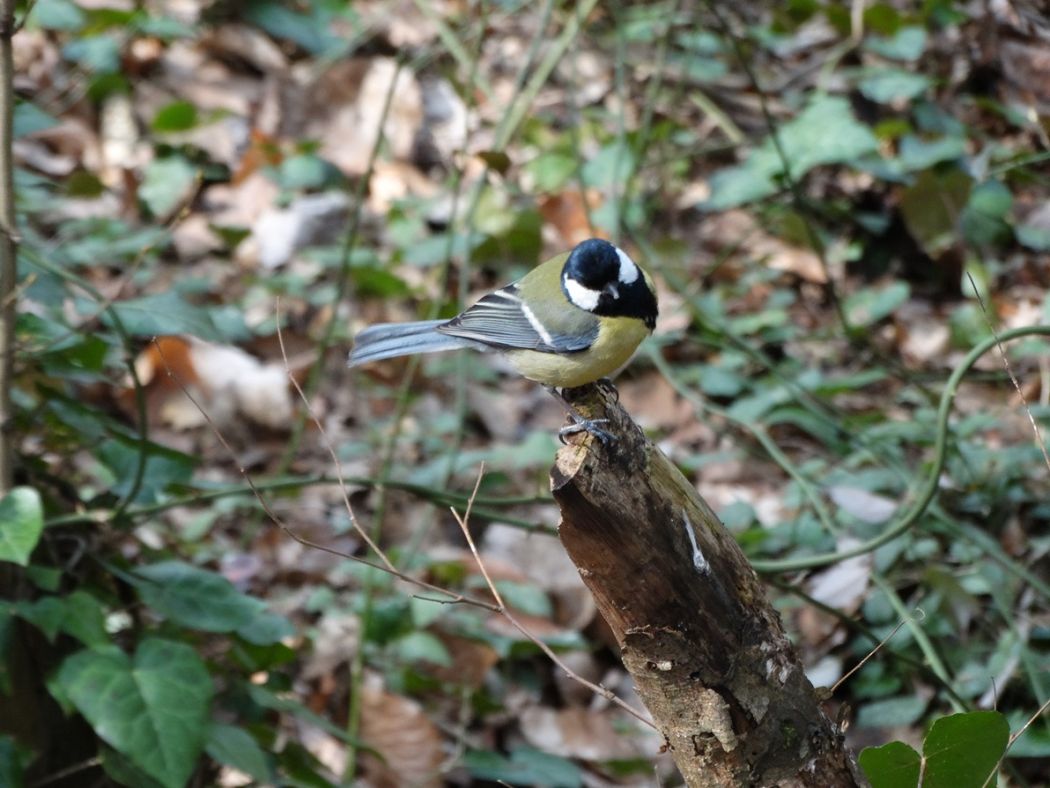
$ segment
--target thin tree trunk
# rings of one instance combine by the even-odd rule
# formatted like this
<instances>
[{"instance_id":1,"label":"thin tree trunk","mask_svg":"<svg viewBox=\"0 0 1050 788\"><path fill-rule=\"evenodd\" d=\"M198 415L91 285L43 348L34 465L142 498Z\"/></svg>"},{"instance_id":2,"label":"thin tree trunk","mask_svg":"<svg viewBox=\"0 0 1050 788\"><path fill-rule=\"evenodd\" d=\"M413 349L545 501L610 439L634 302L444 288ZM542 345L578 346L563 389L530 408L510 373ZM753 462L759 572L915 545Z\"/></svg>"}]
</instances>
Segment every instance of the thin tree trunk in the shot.
<instances>
[{"instance_id":1,"label":"thin tree trunk","mask_svg":"<svg viewBox=\"0 0 1050 788\"><path fill-rule=\"evenodd\" d=\"M565 391L566 398L582 415L610 419L603 427L616 438L608 447L589 435L560 450L552 474L552 489L561 510L560 538L620 644L621 656L688 786L852 786L864 784L836 725L824 714L796 653L760 582L733 538L683 475L642 433L610 393L592 386Z\"/></svg>"},{"instance_id":2,"label":"thin tree trunk","mask_svg":"<svg viewBox=\"0 0 1050 788\"><path fill-rule=\"evenodd\" d=\"M6 494L13 486L14 458L13 414L11 393L14 366L16 297L16 244L17 236L15 215L12 156L13 90L13 52L12 39L16 31L14 20L14 0L0 0L0 495Z\"/></svg>"}]
</instances>

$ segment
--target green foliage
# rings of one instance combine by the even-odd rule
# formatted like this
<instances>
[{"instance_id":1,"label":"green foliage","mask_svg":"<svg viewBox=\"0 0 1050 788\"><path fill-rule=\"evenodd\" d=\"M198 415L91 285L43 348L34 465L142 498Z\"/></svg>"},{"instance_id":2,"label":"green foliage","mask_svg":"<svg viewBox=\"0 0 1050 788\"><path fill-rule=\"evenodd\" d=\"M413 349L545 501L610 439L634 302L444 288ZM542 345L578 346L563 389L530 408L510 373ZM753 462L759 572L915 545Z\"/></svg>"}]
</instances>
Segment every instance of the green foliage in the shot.
<instances>
[{"instance_id":1,"label":"green foliage","mask_svg":"<svg viewBox=\"0 0 1050 788\"><path fill-rule=\"evenodd\" d=\"M139 189L139 197L154 216L162 218L169 216L185 199L188 192L199 177L198 169L181 156L172 156L156 160L147 167L143 181Z\"/></svg>"},{"instance_id":2,"label":"green foliage","mask_svg":"<svg viewBox=\"0 0 1050 788\"><path fill-rule=\"evenodd\" d=\"M913 748L901 742L891 742L879 747L868 747L859 755L859 763L874 788L914 788L918 786L922 766L921 757Z\"/></svg>"},{"instance_id":3,"label":"green foliage","mask_svg":"<svg viewBox=\"0 0 1050 788\"><path fill-rule=\"evenodd\" d=\"M250 626L264 611L265 607L262 602L239 593L227 579L219 575L179 561L167 561L138 568L133 575L128 575L127 580L135 586L143 602L158 612L185 627L208 632L234 632Z\"/></svg>"},{"instance_id":4,"label":"green foliage","mask_svg":"<svg viewBox=\"0 0 1050 788\"><path fill-rule=\"evenodd\" d=\"M544 499L554 442L545 410L495 365L429 357L409 382L396 364L342 378L350 335L371 320L450 316L477 293L514 278L574 233L604 233L644 260L661 285L660 347L628 372L624 399L691 480L736 497L718 511L757 565L843 551L896 523L942 449L935 497L906 532L861 559L849 621L801 650L850 667L905 619L908 623L837 692L868 737L899 727L930 728L921 755L899 741L863 751L860 762L875 786L980 785L1046 694L1046 632L1029 621L1050 592L1033 567L1050 551L1043 457L1006 413L1012 393L992 350L960 384L961 402L939 434L936 404L957 361L1007 320L1050 319L1040 255L1050 249L1041 128L1002 74L991 87L964 56L980 24L961 3L866 4L860 31L844 5L800 0L715 18L704 5L634 4L593 14L547 73L542 56L571 17L558 4L533 41L501 39L507 19L537 12L513 2L485 20L422 3L418 42L406 45L352 3L272 1L207 7L198 21L169 17L159 5L120 9L56 0L28 4L26 67L14 112L20 245L14 430L20 437L19 485L0 501L0 558L18 579L18 595L0 603L0 694L12 696L14 641L27 631L44 653L35 689L56 699L111 781L134 786L208 783L224 765L262 784L331 785L340 781L293 732L301 721L351 752L369 752L354 724L365 674L422 701L433 718L457 707L471 747L456 766L479 781L578 786L592 770L609 780L641 765L590 764L524 747L508 699L561 697L535 644L474 611L414 596L381 570L282 557L291 539L272 534L237 474L242 461L294 530L303 524L320 543L365 554L338 506L302 492L333 470L310 430L220 426L238 460L219 450L210 427L174 431L162 423L178 386L160 364L142 392L146 423L139 423L134 363L155 336L175 335L255 349L272 345L278 323L290 338L293 370L337 436L361 523L394 525L379 535L399 569L462 593L487 593L470 560L428 553L454 505L461 512L480 464L487 470L470 525L551 526L556 515ZM440 97L425 80L447 80L458 115L435 99L407 155L393 137L378 144L378 162L402 167L427 142L441 149L402 183L393 167L371 177L334 161L369 134L326 139L327 102L354 114L358 74L314 95L332 64L366 65L391 47L427 102ZM251 264L261 203L293 213L301 196L346 191L352 211L273 270ZM507 605L524 615L562 621L565 598L525 573L496 580ZM0 735L0 784L17 785L46 755ZM543 638L556 649L588 651L604 670L616 657L588 634L565 628ZM1037 720L1007 753L1018 763L1050 754L1048 727ZM1005 345L1023 386L1037 377L1045 341ZM478 686L467 680L471 648L500 660ZM34 90L33 47L48 45L56 72ZM987 703L993 693L1006 713L943 714ZM207 409L222 417L238 398L225 387ZM296 341L321 360L302 374ZM211 381L188 375L178 380L203 397ZM813 639L784 596L785 621Z\"/></svg>"},{"instance_id":5,"label":"green foliage","mask_svg":"<svg viewBox=\"0 0 1050 788\"><path fill-rule=\"evenodd\" d=\"M40 497L36 490L29 487L16 487L0 500L0 561L7 561L26 566L33 551L39 540L44 527L43 514Z\"/></svg>"},{"instance_id":6,"label":"green foliage","mask_svg":"<svg viewBox=\"0 0 1050 788\"><path fill-rule=\"evenodd\" d=\"M198 121L198 113L195 105L187 101L176 101L168 104L158 110L152 121L152 129L157 132L174 132L185 131L194 127Z\"/></svg>"},{"instance_id":7,"label":"green foliage","mask_svg":"<svg viewBox=\"0 0 1050 788\"><path fill-rule=\"evenodd\" d=\"M188 334L212 341L221 341L224 337L215 322L212 312L189 303L173 291L124 301L114 305L102 319L113 326L119 321L122 329L132 336L149 337L175 333Z\"/></svg>"},{"instance_id":8,"label":"green foliage","mask_svg":"<svg viewBox=\"0 0 1050 788\"><path fill-rule=\"evenodd\" d=\"M577 788L583 784L579 768L571 761L530 748L523 747L512 751L508 759L491 752L483 751L469 751L464 758L465 764L472 775L480 779L506 782L519 785L538 784L554 786L561 788Z\"/></svg>"},{"instance_id":9,"label":"green foliage","mask_svg":"<svg viewBox=\"0 0 1050 788\"><path fill-rule=\"evenodd\" d=\"M241 728L235 726L217 723L212 723L208 731L208 737L205 747L207 754L216 761L238 769L261 783L274 782L274 768L271 759L248 732Z\"/></svg>"},{"instance_id":10,"label":"green foliage","mask_svg":"<svg viewBox=\"0 0 1050 788\"><path fill-rule=\"evenodd\" d=\"M717 172L711 179L711 196L702 206L709 210L722 210L751 202L773 194L784 186L786 176L794 181L819 165L855 162L876 150L877 140L870 130L855 119L846 100L837 97L819 96L811 101L797 117L779 129L777 142L769 138L750 155L744 164Z\"/></svg>"},{"instance_id":11,"label":"green foliage","mask_svg":"<svg viewBox=\"0 0 1050 788\"><path fill-rule=\"evenodd\" d=\"M77 652L64 662L55 679L58 692L81 712L101 738L130 759L134 764L169 788L181 788L193 770L198 756L204 747L212 690L210 677L204 663L193 649L187 645L157 638L143 639L130 657L114 646Z\"/></svg>"},{"instance_id":12,"label":"green foliage","mask_svg":"<svg viewBox=\"0 0 1050 788\"><path fill-rule=\"evenodd\" d=\"M874 748L868 747L859 755L859 763L874 788L982 788L986 785L995 786L994 771L1005 752L1009 736L1009 725L1002 713L991 711L979 711L946 716L935 721L925 739L921 756L905 743L894 742Z\"/></svg>"}]
</instances>

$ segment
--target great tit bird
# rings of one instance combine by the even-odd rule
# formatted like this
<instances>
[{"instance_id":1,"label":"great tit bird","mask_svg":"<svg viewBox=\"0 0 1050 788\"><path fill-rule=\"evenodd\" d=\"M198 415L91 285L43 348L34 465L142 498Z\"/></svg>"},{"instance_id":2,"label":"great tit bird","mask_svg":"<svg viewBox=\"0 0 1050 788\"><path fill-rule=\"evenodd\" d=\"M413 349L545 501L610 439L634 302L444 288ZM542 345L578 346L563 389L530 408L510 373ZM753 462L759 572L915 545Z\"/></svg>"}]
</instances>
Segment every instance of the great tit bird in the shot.
<instances>
[{"instance_id":1,"label":"great tit bird","mask_svg":"<svg viewBox=\"0 0 1050 788\"><path fill-rule=\"evenodd\" d=\"M349 359L349 367L398 356L466 348L501 351L520 374L553 390L580 386L605 378L627 363L642 340L653 331L658 312L655 290L650 278L624 251L602 239L588 239L577 245L572 251L546 261L514 283L488 294L453 319L394 324L376 324L359 333Z\"/></svg>"}]
</instances>

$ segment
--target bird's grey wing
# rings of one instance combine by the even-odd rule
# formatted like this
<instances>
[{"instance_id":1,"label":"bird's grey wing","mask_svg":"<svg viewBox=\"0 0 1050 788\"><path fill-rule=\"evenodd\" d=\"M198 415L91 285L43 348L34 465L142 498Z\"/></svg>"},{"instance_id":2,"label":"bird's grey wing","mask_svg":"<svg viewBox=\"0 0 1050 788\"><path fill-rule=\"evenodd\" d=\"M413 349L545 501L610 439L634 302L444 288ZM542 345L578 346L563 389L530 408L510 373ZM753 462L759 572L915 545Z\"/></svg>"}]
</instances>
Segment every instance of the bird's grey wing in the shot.
<instances>
[{"instance_id":1,"label":"bird's grey wing","mask_svg":"<svg viewBox=\"0 0 1050 788\"><path fill-rule=\"evenodd\" d=\"M566 309L580 312L583 320L570 327L563 320L557 321L559 325L548 325L554 321L541 321L533 310L523 302L516 285L510 285L484 297L457 317L438 327L439 332L479 342L499 349L524 349L553 353L570 353L585 350L593 344L598 335L598 322L596 318L566 304Z\"/></svg>"}]
</instances>

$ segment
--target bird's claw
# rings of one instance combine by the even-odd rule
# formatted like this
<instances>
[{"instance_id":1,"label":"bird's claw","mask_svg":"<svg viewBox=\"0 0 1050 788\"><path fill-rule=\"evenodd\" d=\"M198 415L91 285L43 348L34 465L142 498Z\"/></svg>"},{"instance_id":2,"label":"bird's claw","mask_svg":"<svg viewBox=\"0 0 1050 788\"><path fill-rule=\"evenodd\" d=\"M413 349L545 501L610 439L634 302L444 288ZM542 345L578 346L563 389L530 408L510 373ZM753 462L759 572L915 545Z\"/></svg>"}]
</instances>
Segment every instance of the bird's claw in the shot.
<instances>
[{"instance_id":1,"label":"bird's claw","mask_svg":"<svg viewBox=\"0 0 1050 788\"><path fill-rule=\"evenodd\" d=\"M596 425L610 422L607 418L587 419L578 417L573 414L569 414L574 423L561 428L558 433L559 440L563 445L567 443L565 436L582 432L586 432L601 441L603 445L607 446L615 441L615 436Z\"/></svg>"}]
</instances>

